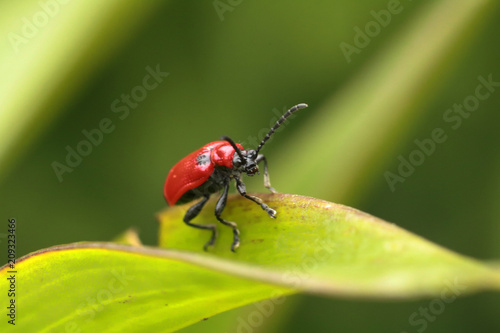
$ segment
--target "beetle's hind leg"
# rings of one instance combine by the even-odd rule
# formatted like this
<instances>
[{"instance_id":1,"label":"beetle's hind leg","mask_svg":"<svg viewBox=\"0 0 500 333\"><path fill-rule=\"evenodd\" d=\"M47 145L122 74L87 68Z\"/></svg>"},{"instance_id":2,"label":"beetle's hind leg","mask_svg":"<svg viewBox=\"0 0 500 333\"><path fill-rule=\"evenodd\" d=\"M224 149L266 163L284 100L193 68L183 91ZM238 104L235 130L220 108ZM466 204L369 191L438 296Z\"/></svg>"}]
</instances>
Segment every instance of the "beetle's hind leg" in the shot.
<instances>
[{"instance_id":1,"label":"beetle's hind leg","mask_svg":"<svg viewBox=\"0 0 500 333\"><path fill-rule=\"evenodd\" d=\"M224 188L223 192L221 196L217 202L215 208L215 215L218 220L222 223L232 228L233 230L233 242L230 249L234 252L238 248L240 243L239 236L240 233L235 222L228 221L221 218L222 211L223 211L226 205L229 187L229 181L224 184Z\"/></svg>"},{"instance_id":2,"label":"beetle's hind leg","mask_svg":"<svg viewBox=\"0 0 500 333\"><path fill-rule=\"evenodd\" d=\"M205 204L209 200L209 195L206 195L202 200L198 202L188 209L184 217L183 221L189 226L201 229L208 229L212 230L212 235L209 241L203 247L206 252L208 247L214 245L216 239L218 235L217 230L215 225L205 225L197 224L190 222L193 219L198 215Z\"/></svg>"}]
</instances>

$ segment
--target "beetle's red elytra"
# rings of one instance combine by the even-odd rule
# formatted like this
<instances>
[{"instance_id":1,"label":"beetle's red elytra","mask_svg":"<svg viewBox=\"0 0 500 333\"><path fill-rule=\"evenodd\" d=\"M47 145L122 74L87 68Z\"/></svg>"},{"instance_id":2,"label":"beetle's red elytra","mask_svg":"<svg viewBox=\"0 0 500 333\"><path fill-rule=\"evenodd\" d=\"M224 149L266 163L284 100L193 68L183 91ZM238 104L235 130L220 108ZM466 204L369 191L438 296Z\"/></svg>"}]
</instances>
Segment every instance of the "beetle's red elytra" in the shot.
<instances>
[{"instance_id":1,"label":"beetle's red elytra","mask_svg":"<svg viewBox=\"0 0 500 333\"><path fill-rule=\"evenodd\" d=\"M233 159L235 151L231 144L226 141L216 141L208 144L188 155L176 164L170 171L165 184L164 193L166 199L169 205L174 205L187 192L198 187L207 181L214 171L215 167L225 167L229 169L233 169ZM239 149L244 150L240 144L236 144ZM181 201L186 203L186 200Z\"/></svg>"},{"instance_id":2,"label":"beetle's red elytra","mask_svg":"<svg viewBox=\"0 0 500 333\"><path fill-rule=\"evenodd\" d=\"M264 186L273 193L277 193L270 183L266 158L259 151L270 137L292 113L309 106L306 104L298 104L288 110L269 131L256 149L245 150L241 144L236 143L227 136L223 136L220 141L215 141L207 144L183 158L169 171L164 187L164 197L169 205L182 204L187 203L199 198L203 198L188 209L183 219L186 224L192 227L212 230L211 239L204 246L205 250L214 244L218 234L216 226L212 224L208 225L196 224L191 222L199 213L212 194L223 190L215 206L215 216L217 220L233 229L233 242L230 249L234 252L239 246L240 242L239 237L240 233L235 222L228 221L221 218L227 199L231 179L235 180L236 188L240 195L260 205L268 214L272 218L276 218L276 211L272 209L259 198L247 194L245 185L240 177L244 173L250 177L259 172L258 163L264 162Z\"/></svg>"}]
</instances>

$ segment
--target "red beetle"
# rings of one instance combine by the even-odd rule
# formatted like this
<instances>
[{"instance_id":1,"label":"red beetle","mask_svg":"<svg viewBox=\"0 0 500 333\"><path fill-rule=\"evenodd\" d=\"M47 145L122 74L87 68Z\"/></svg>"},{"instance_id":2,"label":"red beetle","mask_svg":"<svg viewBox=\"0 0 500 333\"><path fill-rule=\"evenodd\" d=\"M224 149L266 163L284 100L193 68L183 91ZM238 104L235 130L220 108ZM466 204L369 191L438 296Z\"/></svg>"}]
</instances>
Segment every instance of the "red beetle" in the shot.
<instances>
[{"instance_id":1,"label":"red beetle","mask_svg":"<svg viewBox=\"0 0 500 333\"><path fill-rule=\"evenodd\" d=\"M215 225L206 225L196 224L191 222L199 213L212 194L224 190L216 204L215 213L217 220L233 229L234 239L230 250L234 251L239 245L239 232L236 223L222 219L221 216L226 204L230 182L232 178L236 181L236 187L240 195L257 203L266 211L271 218L276 218L276 211L272 209L259 198L247 194L245 185L241 178L241 174L246 173L249 177L259 172L258 163L264 161L264 186L273 193L277 193L270 185L266 158L259 151L270 137L290 115L299 110L307 107L307 104L298 104L285 113L270 130L255 150L245 150L242 145L236 143L227 136L220 137L222 141L214 141L186 156L171 169L167 177L164 187L164 196L169 205L188 203L200 197L204 198L188 209L183 219L186 224L193 227L212 230L212 235L209 241L205 244L204 249L213 245L217 237L217 229Z\"/></svg>"}]
</instances>

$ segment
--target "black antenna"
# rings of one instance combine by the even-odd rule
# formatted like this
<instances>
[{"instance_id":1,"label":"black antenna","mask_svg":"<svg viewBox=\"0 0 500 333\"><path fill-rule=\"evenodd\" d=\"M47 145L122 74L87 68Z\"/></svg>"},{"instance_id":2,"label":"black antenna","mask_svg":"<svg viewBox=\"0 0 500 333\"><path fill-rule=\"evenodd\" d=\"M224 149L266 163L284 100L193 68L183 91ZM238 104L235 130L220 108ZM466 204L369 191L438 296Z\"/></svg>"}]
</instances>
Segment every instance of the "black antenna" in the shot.
<instances>
[{"instance_id":1,"label":"black antenna","mask_svg":"<svg viewBox=\"0 0 500 333\"><path fill-rule=\"evenodd\" d=\"M246 160L242 154L240 149L236 146L235 142L230 138L226 136L222 136L221 139L222 140L228 141L235 150L240 158L242 162Z\"/></svg>"},{"instance_id":2,"label":"black antenna","mask_svg":"<svg viewBox=\"0 0 500 333\"><path fill-rule=\"evenodd\" d=\"M303 103L296 105L289 109L276 123L270 130L266 135L257 148L256 151L257 154L271 136L281 125L287 118L295 112L301 109L308 107L308 105Z\"/></svg>"}]
</instances>

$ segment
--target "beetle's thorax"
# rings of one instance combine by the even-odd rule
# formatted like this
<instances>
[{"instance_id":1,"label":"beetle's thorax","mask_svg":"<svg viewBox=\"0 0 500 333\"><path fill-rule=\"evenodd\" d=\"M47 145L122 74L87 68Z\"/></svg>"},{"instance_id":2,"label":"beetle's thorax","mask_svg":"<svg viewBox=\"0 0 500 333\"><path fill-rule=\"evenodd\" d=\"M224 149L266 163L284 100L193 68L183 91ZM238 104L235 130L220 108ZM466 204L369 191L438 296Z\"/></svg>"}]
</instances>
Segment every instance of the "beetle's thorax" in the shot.
<instances>
[{"instance_id":1,"label":"beetle's thorax","mask_svg":"<svg viewBox=\"0 0 500 333\"><path fill-rule=\"evenodd\" d=\"M237 153L234 154L233 161L233 169L240 172L245 173L249 176L253 176L254 174L259 173L259 170L256 162L257 154L255 150L241 150L242 155L243 157L243 161Z\"/></svg>"}]
</instances>

